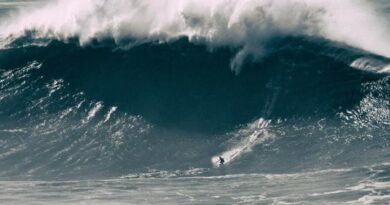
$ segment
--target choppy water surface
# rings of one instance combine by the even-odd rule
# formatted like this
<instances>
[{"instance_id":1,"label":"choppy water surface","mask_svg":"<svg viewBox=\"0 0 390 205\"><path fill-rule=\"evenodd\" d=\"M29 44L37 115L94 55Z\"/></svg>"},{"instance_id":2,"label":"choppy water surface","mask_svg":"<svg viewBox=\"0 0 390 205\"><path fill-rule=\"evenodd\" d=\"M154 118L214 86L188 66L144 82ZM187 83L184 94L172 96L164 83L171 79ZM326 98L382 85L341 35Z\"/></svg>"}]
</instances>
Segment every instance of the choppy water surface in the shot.
<instances>
[{"instance_id":1,"label":"choppy water surface","mask_svg":"<svg viewBox=\"0 0 390 205\"><path fill-rule=\"evenodd\" d=\"M19 204L25 204L27 200L33 204L156 204L268 204L389 204L389 190L390 186L388 174L390 168L388 164L383 164L370 167L344 169L335 169L303 172L294 174L242 174L211 176L178 176L185 173L173 172L153 172L131 175L117 179L69 181L23 181L1 182L1 199L4 203ZM191 170L186 173L199 172L199 170Z\"/></svg>"}]
</instances>

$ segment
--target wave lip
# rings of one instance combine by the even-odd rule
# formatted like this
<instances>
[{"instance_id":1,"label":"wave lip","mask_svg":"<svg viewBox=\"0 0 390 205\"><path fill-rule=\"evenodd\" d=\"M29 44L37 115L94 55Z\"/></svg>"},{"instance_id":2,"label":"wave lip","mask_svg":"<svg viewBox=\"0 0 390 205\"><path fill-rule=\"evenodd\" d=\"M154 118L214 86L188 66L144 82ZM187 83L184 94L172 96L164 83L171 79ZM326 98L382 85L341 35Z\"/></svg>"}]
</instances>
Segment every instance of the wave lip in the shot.
<instances>
[{"instance_id":1,"label":"wave lip","mask_svg":"<svg viewBox=\"0 0 390 205\"><path fill-rule=\"evenodd\" d=\"M163 0L158 2L150 0L136 1L117 0L113 1L97 0L60 0L38 9L27 11L6 21L0 27L2 31L0 35L3 46L9 44L10 39L16 39L27 34L36 39L58 39L66 41L76 37L81 45L88 45L95 41L104 41L111 38L118 46L127 47L140 42L148 42L152 41L165 42L185 36L195 42L204 43L211 47L229 46L241 49L232 60L231 67L238 72L244 60L249 56L259 59L272 47L271 39L280 36L312 36L345 43L383 56L390 57L390 41L387 37L389 29L383 26L385 21L379 14L375 13L374 7L363 0L328 1L318 0L287 0L277 1L267 0L245 1L221 0L214 1L196 0L187 1L181 0ZM340 11L339 7L346 8Z\"/></svg>"},{"instance_id":2,"label":"wave lip","mask_svg":"<svg viewBox=\"0 0 390 205\"><path fill-rule=\"evenodd\" d=\"M387 63L380 60L366 57L362 57L353 61L350 65L352 67L361 70L369 72L382 73L390 73L390 64Z\"/></svg>"}]
</instances>

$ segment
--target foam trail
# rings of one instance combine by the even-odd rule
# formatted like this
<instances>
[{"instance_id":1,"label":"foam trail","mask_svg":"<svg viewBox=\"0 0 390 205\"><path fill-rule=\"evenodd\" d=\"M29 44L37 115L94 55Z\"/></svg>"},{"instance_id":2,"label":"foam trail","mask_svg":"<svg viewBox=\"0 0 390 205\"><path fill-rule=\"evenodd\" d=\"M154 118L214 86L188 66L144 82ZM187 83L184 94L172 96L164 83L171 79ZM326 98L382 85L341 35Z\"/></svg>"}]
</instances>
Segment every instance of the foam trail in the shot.
<instances>
[{"instance_id":1,"label":"foam trail","mask_svg":"<svg viewBox=\"0 0 390 205\"><path fill-rule=\"evenodd\" d=\"M239 157L243 154L249 152L254 146L267 140L272 136L267 133L266 128L269 125L270 121L265 120L262 118L260 118L253 123L249 125L249 127L244 130L245 133L249 131L251 133L246 137L242 139L235 145L226 151L216 156L213 156L211 159L213 166L218 167L219 165L219 157L222 157L225 161L224 165L225 164L229 164Z\"/></svg>"},{"instance_id":2,"label":"foam trail","mask_svg":"<svg viewBox=\"0 0 390 205\"><path fill-rule=\"evenodd\" d=\"M133 43L149 41L168 41L185 35L192 41L205 43L211 47L222 46L229 46L242 48L231 62L232 69L238 70L246 56L251 55L256 59L261 57L267 50L269 40L277 36L302 35L319 37L341 42L379 54L390 58L390 41L388 37L389 29L386 25L386 20L379 16L370 2L362 0L346 0L342 1L332 0L282 0L278 1L266 0L245 0L241 1L229 0L216 0L212 1L200 0L162 0L158 1L146 0L114 0L110 1L102 0L60 0L51 3L45 7L24 13L3 22L0 28L1 45L7 45L15 38L26 35L26 30L34 39L51 38L66 40L73 37L77 37L82 45L86 45L93 40L102 41L106 39L113 39L117 45L128 46Z\"/></svg>"}]
</instances>

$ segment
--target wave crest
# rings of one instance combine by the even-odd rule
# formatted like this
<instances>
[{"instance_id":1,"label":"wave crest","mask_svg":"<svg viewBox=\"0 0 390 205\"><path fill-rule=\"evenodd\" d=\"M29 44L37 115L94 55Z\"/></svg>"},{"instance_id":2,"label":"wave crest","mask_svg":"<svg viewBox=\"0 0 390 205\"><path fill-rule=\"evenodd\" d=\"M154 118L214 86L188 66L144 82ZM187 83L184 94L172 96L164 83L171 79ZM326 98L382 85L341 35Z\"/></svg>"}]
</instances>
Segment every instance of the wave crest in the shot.
<instances>
[{"instance_id":1,"label":"wave crest","mask_svg":"<svg viewBox=\"0 0 390 205\"><path fill-rule=\"evenodd\" d=\"M229 46L241 49L232 60L231 68L238 72L244 59L249 55L258 60L272 45L271 39L282 36L313 36L341 42L385 56L390 58L390 41L387 37L388 28L383 27L383 21L369 4L362 0L333 1L313 0L309 1L287 0L278 1L266 0L245 1L222 0L209 1L203 0L192 1L178 0L163 0L159 1L143 0L116 0L112 1L100 0L59 0L37 9L30 11L25 11L2 24L0 33L2 44L7 44L10 38L17 38L33 31L33 39L40 39L44 38L66 40L76 37L81 45L87 45L94 41L104 41L111 38L117 46L130 46L135 43L156 41L157 42L165 42L184 36L188 37L192 42L204 43L211 47Z\"/></svg>"}]
</instances>

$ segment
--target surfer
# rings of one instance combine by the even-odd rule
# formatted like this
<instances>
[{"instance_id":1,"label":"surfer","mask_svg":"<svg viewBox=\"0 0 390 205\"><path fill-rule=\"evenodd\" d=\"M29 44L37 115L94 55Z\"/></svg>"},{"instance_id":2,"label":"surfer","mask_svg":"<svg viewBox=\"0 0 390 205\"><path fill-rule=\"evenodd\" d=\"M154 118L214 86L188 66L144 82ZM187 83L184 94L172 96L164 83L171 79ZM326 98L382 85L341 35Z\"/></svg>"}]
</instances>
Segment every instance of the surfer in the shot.
<instances>
[{"instance_id":1,"label":"surfer","mask_svg":"<svg viewBox=\"0 0 390 205\"><path fill-rule=\"evenodd\" d=\"M220 165L223 165L225 161L224 158L223 159L220 155L219 160Z\"/></svg>"}]
</instances>

